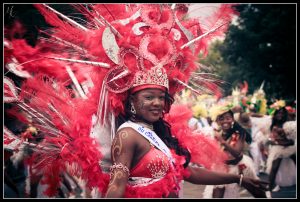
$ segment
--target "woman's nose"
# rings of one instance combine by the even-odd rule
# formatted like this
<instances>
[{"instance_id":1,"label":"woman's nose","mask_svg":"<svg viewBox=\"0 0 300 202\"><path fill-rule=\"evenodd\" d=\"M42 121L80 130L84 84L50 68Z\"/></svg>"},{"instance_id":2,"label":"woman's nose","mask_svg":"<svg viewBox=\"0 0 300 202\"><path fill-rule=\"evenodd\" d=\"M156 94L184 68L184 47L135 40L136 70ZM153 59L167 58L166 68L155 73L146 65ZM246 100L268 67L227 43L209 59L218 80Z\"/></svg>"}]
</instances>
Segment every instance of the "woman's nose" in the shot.
<instances>
[{"instance_id":1,"label":"woman's nose","mask_svg":"<svg viewBox=\"0 0 300 202\"><path fill-rule=\"evenodd\" d=\"M153 104L156 105L162 105L162 102L160 98L154 98L153 100Z\"/></svg>"}]
</instances>

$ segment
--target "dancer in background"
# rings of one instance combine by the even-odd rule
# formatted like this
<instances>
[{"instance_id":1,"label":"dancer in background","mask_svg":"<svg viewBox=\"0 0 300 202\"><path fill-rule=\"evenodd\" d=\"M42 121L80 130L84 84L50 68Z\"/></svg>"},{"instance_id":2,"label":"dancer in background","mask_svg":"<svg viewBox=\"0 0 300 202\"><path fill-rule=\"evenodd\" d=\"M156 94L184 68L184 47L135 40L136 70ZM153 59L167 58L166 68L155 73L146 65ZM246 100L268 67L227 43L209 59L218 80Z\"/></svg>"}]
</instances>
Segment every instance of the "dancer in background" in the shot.
<instances>
[{"instance_id":1,"label":"dancer in background","mask_svg":"<svg viewBox=\"0 0 300 202\"><path fill-rule=\"evenodd\" d=\"M231 109L232 105L226 102L222 102L224 103L219 103L210 109L210 114L213 120L216 121L219 127L220 128L216 129L215 138L219 141L225 152L229 154L229 159L225 162L228 166L229 170L228 172L232 174L238 174L256 179L260 179L256 175L253 161L248 155L244 153L245 147L246 144L250 144L252 140L251 135L239 124L234 119L234 115ZM234 184L227 184L229 185L206 186L204 196L206 198L238 198L240 195L240 189L238 185ZM249 192L255 197L266 197L265 192Z\"/></svg>"}]
</instances>

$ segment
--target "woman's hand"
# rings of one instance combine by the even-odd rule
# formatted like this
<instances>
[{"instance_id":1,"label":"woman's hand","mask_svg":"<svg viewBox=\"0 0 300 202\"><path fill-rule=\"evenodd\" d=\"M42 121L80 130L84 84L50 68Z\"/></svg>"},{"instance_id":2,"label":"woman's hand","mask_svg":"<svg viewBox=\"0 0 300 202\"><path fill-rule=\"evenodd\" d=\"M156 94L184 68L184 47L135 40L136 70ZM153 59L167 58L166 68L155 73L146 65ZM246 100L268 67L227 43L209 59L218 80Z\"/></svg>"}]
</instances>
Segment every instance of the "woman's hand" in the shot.
<instances>
[{"instance_id":1,"label":"woman's hand","mask_svg":"<svg viewBox=\"0 0 300 202\"><path fill-rule=\"evenodd\" d=\"M221 135L216 135L215 138L221 145L224 145L226 142L222 137Z\"/></svg>"},{"instance_id":2,"label":"woman's hand","mask_svg":"<svg viewBox=\"0 0 300 202\"><path fill-rule=\"evenodd\" d=\"M241 186L243 187L249 191L255 198L266 198L265 190L266 191L268 190L269 182L258 180L260 179L248 178L250 177L245 177L242 179Z\"/></svg>"}]
</instances>

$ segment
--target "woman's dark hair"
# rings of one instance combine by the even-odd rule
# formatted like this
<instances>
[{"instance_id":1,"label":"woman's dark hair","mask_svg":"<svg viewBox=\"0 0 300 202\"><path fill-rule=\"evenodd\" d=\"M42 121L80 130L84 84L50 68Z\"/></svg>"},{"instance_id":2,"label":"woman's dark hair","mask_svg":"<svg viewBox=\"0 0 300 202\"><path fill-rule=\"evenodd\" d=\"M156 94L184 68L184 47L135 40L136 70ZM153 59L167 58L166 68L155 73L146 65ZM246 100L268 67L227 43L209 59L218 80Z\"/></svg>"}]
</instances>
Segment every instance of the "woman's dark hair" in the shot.
<instances>
[{"instance_id":1,"label":"woman's dark hair","mask_svg":"<svg viewBox=\"0 0 300 202\"><path fill-rule=\"evenodd\" d=\"M190 153L187 149L182 147L179 143L178 139L172 136L171 131L171 127L169 123L165 121L162 118L157 121L153 123L154 131L170 149L174 149L177 155L184 156L185 156L186 160L184 167L187 167L190 161L191 157ZM125 108L125 115L121 114L117 117L116 122L116 126L117 128L123 123L130 119L131 117L135 116L135 118L139 119L140 120L144 120L140 117L137 117L130 111L131 105L130 100L128 95L128 98L126 99L124 104ZM168 113L174 101L174 99L171 95L166 92L164 113Z\"/></svg>"},{"instance_id":2,"label":"woman's dark hair","mask_svg":"<svg viewBox=\"0 0 300 202\"><path fill-rule=\"evenodd\" d=\"M284 107L277 109L274 113L274 114L272 118L272 123L270 127L270 129L271 131L274 126L278 126L278 127L282 128L283 124L288 120L288 112L285 107ZM279 113L282 112L283 114L283 115L282 119L277 119L277 114Z\"/></svg>"},{"instance_id":3,"label":"woman's dark hair","mask_svg":"<svg viewBox=\"0 0 300 202\"><path fill-rule=\"evenodd\" d=\"M171 128L170 124L162 119L157 120L159 121L154 122L153 127L154 125L154 130L168 147L175 150L177 154L181 156L185 156L186 162L184 163L184 167L187 167L190 161L191 157L190 152L185 148L181 147L177 138L173 137L171 133Z\"/></svg>"},{"instance_id":4,"label":"woman's dark hair","mask_svg":"<svg viewBox=\"0 0 300 202\"><path fill-rule=\"evenodd\" d=\"M225 137L226 140L231 137L231 135L237 131L238 131L238 134L239 132L241 138L245 138L245 140L249 145L252 141L252 139L251 134L238 123L234 120L234 122L233 126L226 132ZM234 119L234 115L232 111L230 109L229 111L222 114L223 116L225 113L229 113L232 117Z\"/></svg>"}]
</instances>

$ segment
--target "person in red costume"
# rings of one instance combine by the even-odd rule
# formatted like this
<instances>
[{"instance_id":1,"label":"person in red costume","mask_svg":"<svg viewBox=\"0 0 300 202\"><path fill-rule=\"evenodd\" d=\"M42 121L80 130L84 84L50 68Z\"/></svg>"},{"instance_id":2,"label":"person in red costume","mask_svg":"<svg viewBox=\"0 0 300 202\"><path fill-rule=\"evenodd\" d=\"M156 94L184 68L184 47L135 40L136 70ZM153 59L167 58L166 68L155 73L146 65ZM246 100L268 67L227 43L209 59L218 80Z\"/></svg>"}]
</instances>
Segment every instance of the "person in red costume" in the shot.
<instances>
[{"instance_id":1,"label":"person in red costume","mask_svg":"<svg viewBox=\"0 0 300 202\"><path fill-rule=\"evenodd\" d=\"M185 129L186 119L181 118L183 111L178 111L167 118L174 96L186 87L199 94L204 88L209 92L219 93L218 79L214 84L211 74L199 74L200 65L197 61L200 53L207 55L209 42L216 36L222 36L236 13L230 4L223 4L201 19L188 19L188 5L164 4L77 4L65 5L82 14L81 19L70 17L72 13L64 14L55 9L55 5L34 4L34 8L39 12L50 26L49 30L39 30L40 35L35 46L31 46L23 39L16 39L12 29L6 29L5 54L5 66L8 72L12 69L26 70L30 75L19 74L25 77L21 87L17 89L10 77L5 79L5 103L12 103L32 117L32 124L46 136L39 144L28 144L26 139L20 141L35 149L28 164L33 165L43 176L42 181L46 189L44 193L52 198L61 184L61 176L70 165L71 174L84 180L87 189L97 189L102 197L160 198L165 197L177 197L182 179L197 184L215 184L238 183L250 190L264 189L265 183L254 179L214 171L212 162L223 159L217 155L212 158L218 149L214 144L198 137ZM202 165L207 169L190 167L190 162ZM16 139L14 135L7 134L7 138ZM194 88L189 85L189 81L193 83Z\"/></svg>"}]
</instances>

